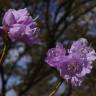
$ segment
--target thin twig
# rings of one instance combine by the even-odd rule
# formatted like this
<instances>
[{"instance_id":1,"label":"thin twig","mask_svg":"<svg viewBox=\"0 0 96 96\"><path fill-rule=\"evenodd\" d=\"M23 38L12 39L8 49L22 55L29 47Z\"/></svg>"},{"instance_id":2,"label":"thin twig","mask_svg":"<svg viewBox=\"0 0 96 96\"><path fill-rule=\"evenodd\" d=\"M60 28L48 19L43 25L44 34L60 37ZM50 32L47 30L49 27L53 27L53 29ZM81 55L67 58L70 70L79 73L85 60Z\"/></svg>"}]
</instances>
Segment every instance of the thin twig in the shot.
<instances>
[{"instance_id":1,"label":"thin twig","mask_svg":"<svg viewBox=\"0 0 96 96\"><path fill-rule=\"evenodd\" d=\"M67 26L64 26L58 35L59 36L56 36L55 40L57 40L61 35L62 37L63 32L72 24L79 19L79 18L87 13L96 7L96 3L94 6L92 6L77 16L73 19L71 19L73 20L65 25Z\"/></svg>"},{"instance_id":2,"label":"thin twig","mask_svg":"<svg viewBox=\"0 0 96 96\"><path fill-rule=\"evenodd\" d=\"M0 59L0 65L3 64L3 60L4 62L3 58L5 57L6 47L5 45L3 51L3 52Z\"/></svg>"},{"instance_id":3,"label":"thin twig","mask_svg":"<svg viewBox=\"0 0 96 96\"><path fill-rule=\"evenodd\" d=\"M0 71L2 83L2 96L5 96L5 90L6 92L5 88L5 84L4 73L4 69L3 64L6 51L6 46L4 46L3 52L1 57L0 60Z\"/></svg>"},{"instance_id":4,"label":"thin twig","mask_svg":"<svg viewBox=\"0 0 96 96\"><path fill-rule=\"evenodd\" d=\"M54 90L48 95L50 96L54 96L56 92L62 83L64 81L60 81L56 86Z\"/></svg>"}]
</instances>

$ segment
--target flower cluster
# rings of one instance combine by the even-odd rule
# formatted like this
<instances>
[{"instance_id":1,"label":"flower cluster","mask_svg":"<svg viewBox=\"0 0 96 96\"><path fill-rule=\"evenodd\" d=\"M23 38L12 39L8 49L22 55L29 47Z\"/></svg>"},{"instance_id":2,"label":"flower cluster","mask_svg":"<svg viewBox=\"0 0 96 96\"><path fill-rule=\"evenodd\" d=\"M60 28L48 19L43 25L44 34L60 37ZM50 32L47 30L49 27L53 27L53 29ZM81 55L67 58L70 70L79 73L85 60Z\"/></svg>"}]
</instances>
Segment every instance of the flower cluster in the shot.
<instances>
[{"instance_id":1,"label":"flower cluster","mask_svg":"<svg viewBox=\"0 0 96 96\"><path fill-rule=\"evenodd\" d=\"M70 82L75 86L79 86L82 82L84 78L85 75L91 72L92 66L93 61L96 59L96 54L94 49L90 46L88 44L87 40L83 38L80 38L80 39L74 42L73 43L70 49L66 50L61 43L58 42L56 45L56 48L52 48L48 50L46 60L45 58L46 63L48 63L51 67L58 68L56 69L60 72L60 76L68 81L72 81ZM28 12L28 10L26 8L18 10L10 9L9 9L5 14L3 18L3 23L2 21L3 26L1 28L0 26L0 32L2 31L1 29L8 34L8 35L12 42L14 42L18 41L23 42L30 46L34 44L39 44L41 43L39 38L39 28L38 28L36 23L34 19L32 19L32 18Z\"/></svg>"},{"instance_id":2,"label":"flower cluster","mask_svg":"<svg viewBox=\"0 0 96 96\"><path fill-rule=\"evenodd\" d=\"M57 69L60 73L60 76L68 81L71 81L72 85L76 86L80 86L83 80L85 75L91 72L92 66L93 61L96 59L96 54L94 49L90 46L88 46L88 43L86 39L82 38L80 38L80 39L74 42L73 43L71 47L71 48L66 51L62 44L61 43L57 43L56 46L56 48L53 48L49 49L48 53L47 51L47 56L45 60L50 66L57 68Z\"/></svg>"},{"instance_id":3,"label":"flower cluster","mask_svg":"<svg viewBox=\"0 0 96 96\"><path fill-rule=\"evenodd\" d=\"M2 21L3 26L3 30L6 32L8 32L8 34L9 38L13 41L12 42L20 41L26 43L26 44L31 46L31 45L40 43L40 40L38 38L39 33L39 29L37 27L36 23L29 14L27 9L25 8L23 9L18 10L10 9L5 13L5 14L3 18L3 23Z\"/></svg>"}]
</instances>

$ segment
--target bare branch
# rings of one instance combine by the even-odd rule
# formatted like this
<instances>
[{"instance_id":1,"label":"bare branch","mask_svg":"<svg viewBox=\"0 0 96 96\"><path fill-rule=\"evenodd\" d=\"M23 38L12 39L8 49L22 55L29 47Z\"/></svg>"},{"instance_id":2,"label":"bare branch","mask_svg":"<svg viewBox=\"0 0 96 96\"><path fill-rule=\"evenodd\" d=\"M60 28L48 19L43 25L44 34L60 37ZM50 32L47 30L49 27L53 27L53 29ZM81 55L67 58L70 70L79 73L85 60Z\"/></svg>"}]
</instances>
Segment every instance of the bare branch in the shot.
<instances>
[{"instance_id":1,"label":"bare branch","mask_svg":"<svg viewBox=\"0 0 96 96\"><path fill-rule=\"evenodd\" d=\"M92 6L80 14L75 17L72 21L68 23L63 27L58 35L55 39L56 40L60 37L67 28L71 26L70 25L74 23L76 21L83 15L84 15L89 12L96 7L96 4L93 5L95 6Z\"/></svg>"}]
</instances>

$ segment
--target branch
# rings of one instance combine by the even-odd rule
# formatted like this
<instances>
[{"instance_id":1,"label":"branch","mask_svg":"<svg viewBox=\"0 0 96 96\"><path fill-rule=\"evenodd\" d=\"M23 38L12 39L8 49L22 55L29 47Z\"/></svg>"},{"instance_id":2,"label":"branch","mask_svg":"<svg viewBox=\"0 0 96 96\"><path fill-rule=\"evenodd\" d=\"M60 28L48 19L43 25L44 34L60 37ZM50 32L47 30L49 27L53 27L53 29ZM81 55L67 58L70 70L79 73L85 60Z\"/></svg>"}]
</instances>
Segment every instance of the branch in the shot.
<instances>
[{"instance_id":1,"label":"branch","mask_svg":"<svg viewBox=\"0 0 96 96\"><path fill-rule=\"evenodd\" d=\"M84 15L96 7L96 3L94 6L92 6L80 14L75 17L72 21L68 23L63 27L58 35L55 39L56 40L60 37L67 28L71 26L70 25L77 21L82 15Z\"/></svg>"},{"instance_id":2,"label":"branch","mask_svg":"<svg viewBox=\"0 0 96 96\"><path fill-rule=\"evenodd\" d=\"M56 92L63 82L63 80L60 80L58 84L57 84L55 88L49 95L49 96L53 96L57 93Z\"/></svg>"},{"instance_id":3,"label":"branch","mask_svg":"<svg viewBox=\"0 0 96 96\"><path fill-rule=\"evenodd\" d=\"M2 96L5 96L5 85L4 72L3 62L4 62L6 54L5 55L6 51L6 46L4 46L3 52L0 59L0 71L2 83Z\"/></svg>"},{"instance_id":4,"label":"branch","mask_svg":"<svg viewBox=\"0 0 96 96\"><path fill-rule=\"evenodd\" d=\"M64 23L65 27L68 22L66 19L68 17L68 15L69 17L72 12L73 14L76 10L74 9L77 9L81 6L89 2L93 2L90 0L85 0L81 2L80 3L78 7L78 5L74 6L71 8L70 7L70 14L69 14L67 14L65 19L65 16L62 16L61 18L55 26L56 26L55 32L59 26L63 23Z\"/></svg>"},{"instance_id":5,"label":"branch","mask_svg":"<svg viewBox=\"0 0 96 96\"><path fill-rule=\"evenodd\" d=\"M7 83L9 79L13 72L14 68L15 68L17 63L22 57L25 53L24 51L24 53L20 55L18 59L16 61L11 67L8 71L9 71L7 75L8 75L6 80L5 81L5 85Z\"/></svg>"},{"instance_id":6,"label":"branch","mask_svg":"<svg viewBox=\"0 0 96 96\"><path fill-rule=\"evenodd\" d=\"M10 47L9 43L10 45L9 41L10 43L10 40L7 34L3 33L5 34L2 34L2 35L4 42L4 47L3 52L0 59L0 71L2 83L2 96L5 96L6 89L4 88L6 88L5 85L5 79L4 76L5 78L4 73L4 66L3 66L5 58L6 58L8 51Z\"/></svg>"},{"instance_id":7,"label":"branch","mask_svg":"<svg viewBox=\"0 0 96 96\"><path fill-rule=\"evenodd\" d=\"M45 0L46 6L45 18L46 24L46 28L48 32L50 31L49 22L49 14L50 16L49 12L50 0Z\"/></svg>"},{"instance_id":8,"label":"branch","mask_svg":"<svg viewBox=\"0 0 96 96\"><path fill-rule=\"evenodd\" d=\"M52 75L53 70L51 68L49 71L48 69L45 73L44 71L43 73L36 81L32 82L32 78L31 77L29 84L28 82L28 86L24 89L26 90L24 90L18 94L20 95L18 96L22 96L27 94L28 90L29 90L37 84L42 80L49 76L51 73ZM47 74L47 75L46 76L46 74ZM23 84L22 83L22 85L23 85ZM20 86L20 85L19 84L19 86Z\"/></svg>"},{"instance_id":9,"label":"branch","mask_svg":"<svg viewBox=\"0 0 96 96\"><path fill-rule=\"evenodd\" d=\"M53 25L54 25L58 15L61 9L62 8L66 6L69 1L68 0L64 0L64 1L63 5L62 2L58 7L54 14Z\"/></svg>"},{"instance_id":10,"label":"branch","mask_svg":"<svg viewBox=\"0 0 96 96\"><path fill-rule=\"evenodd\" d=\"M67 4L66 2L65 11L64 9L65 13L58 22L59 23L54 24L53 31L54 32L55 32L60 24L65 21L66 23L66 18L68 17L71 12L71 10L73 3L74 0L70 0L70 3L69 0Z\"/></svg>"}]
</instances>

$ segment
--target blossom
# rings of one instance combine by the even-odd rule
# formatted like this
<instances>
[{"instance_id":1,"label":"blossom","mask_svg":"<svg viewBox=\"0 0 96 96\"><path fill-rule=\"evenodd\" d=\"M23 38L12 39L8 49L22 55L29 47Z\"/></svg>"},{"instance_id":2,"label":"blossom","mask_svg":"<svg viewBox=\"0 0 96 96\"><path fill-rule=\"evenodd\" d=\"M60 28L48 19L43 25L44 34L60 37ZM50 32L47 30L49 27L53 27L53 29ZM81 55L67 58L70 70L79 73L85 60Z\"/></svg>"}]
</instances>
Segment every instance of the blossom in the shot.
<instances>
[{"instance_id":1,"label":"blossom","mask_svg":"<svg viewBox=\"0 0 96 96\"><path fill-rule=\"evenodd\" d=\"M67 82L71 81L72 85L75 86L80 86L83 80L85 75L91 72L92 66L93 66L92 64L95 59L96 61L96 55L95 51L92 47L88 45L88 41L84 38L80 38L80 39L74 42L73 43L70 49L68 49L68 51L64 49L63 45L61 43L62 47L61 48L59 44L58 48L56 44L56 48L53 48L49 49L48 53L47 54L47 60L46 62L51 66L57 68L57 69L60 73L60 76L65 79L66 79ZM56 55L57 51L56 52L57 48L59 51L58 53L60 54L54 56L55 53ZM64 50L62 50L63 48ZM63 53L65 54L62 54ZM55 62L52 62L53 61Z\"/></svg>"},{"instance_id":2,"label":"blossom","mask_svg":"<svg viewBox=\"0 0 96 96\"><path fill-rule=\"evenodd\" d=\"M15 24L10 28L9 32L9 36L13 42L18 41L24 42L29 45L32 45L37 43L37 45L40 41L38 37L38 31L40 31L36 28L30 28L32 27L28 25L28 26L21 24Z\"/></svg>"},{"instance_id":3,"label":"blossom","mask_svg":"<svg viewBox=\"0 0 96 96\"><path fill-rule=\"evenodd\" d=\"M21 24L22 22L22 24L27 23L32 23L32 19L28 12L26 8L18 10L13 9L9 9L5 14L3 18L3 23L2 21L3 26L10 27L12 27L10 26L17 23Z\"/></svg>"},{"instance_id":4,"label":"blossom","mask_svg":"<svg viewBox=\"0 0 96 96\"><path fill-rule=\"evenodd\" d=\"M82 59L77 55L71 54L73 55L68 55L64 61L63 59L63 61L58 67L59 72L60 70L60 76L68 81L70 80L73 85L76 86L80 86L83 80L83 77L87 74L91 72L92 66L93 65L88 64L88 62L87 61Z\"/></svg>"},{"instance_id":5,"label":"blossom","mask_svg":"<svg viewBox=\"0 0 96 96\"><path fill-rule=\"evenodd\" d=\"M69 51L69 54L77 54L81 57L79 58L86 59L87 59L88 62L91 63L96 59L96 54L94 49L90 46L88 46L88 41L84 38L80 38L80 39L73 43Z\"/></svg>"},{"instance_id":6,"label":"blossom","mask_svg":"<svg viewBox=\"0 0 96 96\"><path fill-rule=\"evenodd\" d=\"M3 23L2 21L4 31L7 31L8 33L8 35L12 42L16 42L18 41L23 42L30 46L34 44L38 44L40 43L39 36L39 28L37 26L36 22L32 18L28 12L26 8L18 10L13 9L9 9L5 14L3 18Z\"/></svg>"},{"instance_id":7,"label":"blossom","mask_svg":"<svg viewBox=\"0 0 96 96\"><path fill-rule=\"evenodd\" d=\"M45 61L51 66L54 67L58 67L59 63L62 62L63 59L66 53L65 48L64 49L62 44L58 42L56 45L56 48L52 48L48 50L47 55L47 57Z\"/></svg>"}]
</instances>

